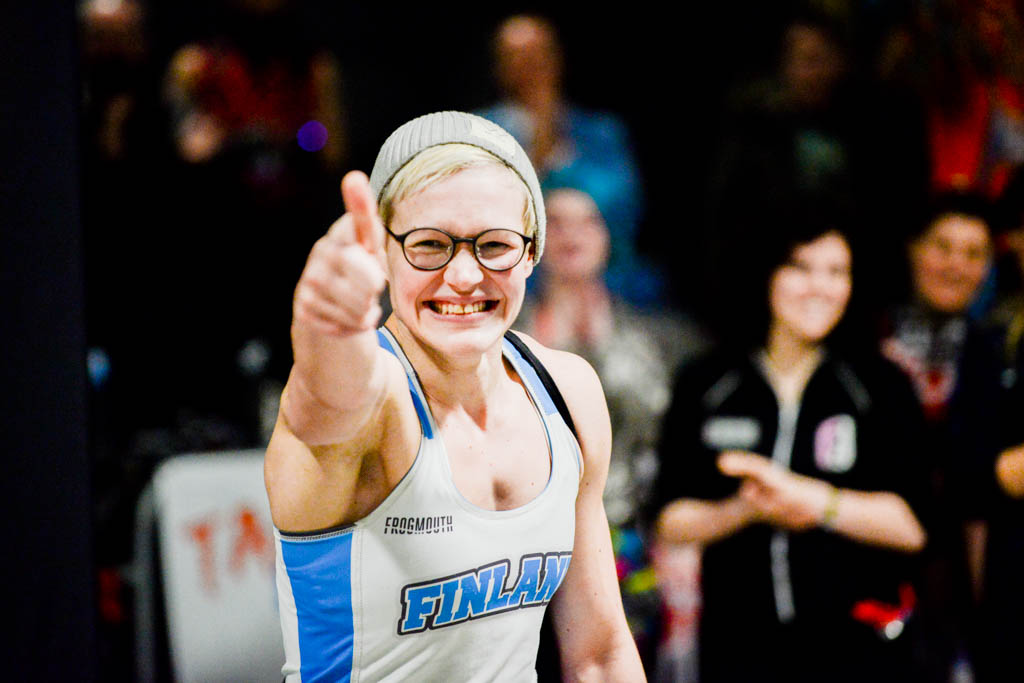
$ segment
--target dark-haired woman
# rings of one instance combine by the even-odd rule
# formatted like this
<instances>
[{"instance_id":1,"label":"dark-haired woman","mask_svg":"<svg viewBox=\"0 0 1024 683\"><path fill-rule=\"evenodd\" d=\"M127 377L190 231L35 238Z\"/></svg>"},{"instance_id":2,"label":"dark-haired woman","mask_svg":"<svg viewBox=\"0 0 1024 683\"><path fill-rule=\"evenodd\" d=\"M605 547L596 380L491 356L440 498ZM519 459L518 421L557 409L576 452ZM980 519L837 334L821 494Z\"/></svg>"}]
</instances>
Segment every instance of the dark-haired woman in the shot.
<instances>
[{"instance_id":1,"label":"dark-haired woman","mask_svg":"<svg viewBox=\"0 0 1024 683\"><path fill-rule=\"evenodd\" d=\"M852 289L850 246L843 234L820 223L775 244L777 254L758 250L767 262L767 330L751 350L722 351L688 366L678 378L673 404L664 423L657 502L662 506L656 529L667 542L696 542L704 544L699 654L702 683L721 681L907 681L911 657L904 629L913 610L909 555L922 549L926 537L914 509L921 480L914 445L920 423L912 391L898 371L879 360L853 360L830 350L826 341L846 312Z\"/></svg>"}]
</instances>

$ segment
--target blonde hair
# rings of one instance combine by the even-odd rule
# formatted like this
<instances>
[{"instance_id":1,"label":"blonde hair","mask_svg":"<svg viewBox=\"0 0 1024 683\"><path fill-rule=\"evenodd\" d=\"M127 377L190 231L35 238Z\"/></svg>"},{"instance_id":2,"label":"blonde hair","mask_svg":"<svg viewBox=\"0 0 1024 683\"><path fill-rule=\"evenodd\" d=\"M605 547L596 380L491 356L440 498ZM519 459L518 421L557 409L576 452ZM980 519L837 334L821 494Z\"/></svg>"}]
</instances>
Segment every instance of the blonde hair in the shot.
<instances>
[{"instance_id":1,"label":"blonde hair","mask_svg":"<svg viewBox=\"0 0 1024 683\"><path fill-rule=\"evenodd\" d=\"M537 230L537 217L528 186L510 165L481 147L463 143L447 143L430 147L415 156L396 173L383 189L378 202L380 215L384 224L388 225L394 214L394 207L403 200L468 168L488 166L509 169L520 182L523 190L523 224L524 234L533 237Z\"/></svg>"}]
</instances>

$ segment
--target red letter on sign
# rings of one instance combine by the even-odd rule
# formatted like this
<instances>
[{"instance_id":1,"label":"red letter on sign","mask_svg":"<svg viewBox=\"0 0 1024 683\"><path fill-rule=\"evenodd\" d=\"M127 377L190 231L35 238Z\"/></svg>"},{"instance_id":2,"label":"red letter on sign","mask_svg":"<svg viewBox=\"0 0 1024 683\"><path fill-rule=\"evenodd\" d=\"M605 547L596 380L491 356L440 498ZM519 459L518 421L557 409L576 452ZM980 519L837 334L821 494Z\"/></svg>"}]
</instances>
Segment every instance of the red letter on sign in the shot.
<instances>
[{"instance_id":1,"label":"red letter on sign","mask_svg":"<svg viewBox=\"0 0 1024 683\"><path fill-rule=\"evenodd\" d=\"M214 559L213 534L213 524L209 521L201 521L189 525L188 530L191 539L198 545L199 553L200 571L204 587L210 592L215 592L217 588L216 581L216 573Z\"/></svg>"},{"instance_id":2,"label":"red letter on sign","mask_svg":"<svg viewBox=\"0 0 1024 683\"><path fill-rule=\"evenodd\" d=\"M271 549L269 541L260 523L258 516L249 507L242 507L235 517L235 527L237 533L230 562L230 569L236 574L243 569L245 561L248 555L255 555L258 560L269 560L271 556Z\"/></svg>"}]
</instances>

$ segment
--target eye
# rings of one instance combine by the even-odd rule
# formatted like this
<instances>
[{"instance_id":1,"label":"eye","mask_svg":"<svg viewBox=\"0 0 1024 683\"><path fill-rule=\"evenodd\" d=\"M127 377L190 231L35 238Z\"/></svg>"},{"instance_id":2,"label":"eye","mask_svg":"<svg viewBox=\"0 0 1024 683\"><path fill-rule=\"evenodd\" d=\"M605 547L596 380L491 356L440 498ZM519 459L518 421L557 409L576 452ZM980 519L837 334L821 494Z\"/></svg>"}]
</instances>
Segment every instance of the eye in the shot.
<instances>
[{"instance_id":1,"label":"eye","mask_svg":"<svg viewBox=\"0 0 1024 683\"><path fill-rule=\"evenodd\" d=\"M433 231L423 231L421 234L418 230L406 240L405 246L407 250L419 253L436 253L445 252L451 247L451 242L444 234Z\"/></svg>"},{"instance_id":2,"label":"eye","mask_svg":"<svg viewBox=\"0 0 1024 683\"><path fill-rule=\"evenodd\" d=\"M785 263L785 267L794 269L801 273L806 273L811 271L811 265L805 261L800 259L792 259Z\"/></svg>"},{"instance_id":3,"label":"eye","mask_svg":"<svg viewBox=\"0 0 1024 683\"><path fill-rule=\"evenodd\" d=\"M516 248L515 246L506 242L498 240L489 240L478 244L478 250L482 257L489 257L498 256Z\"/></svg>"},{"instance_id":4,"label":"eye","mask_svg":"<svg viewBox=\"0 0 1024 683\"><path fill-rule=\"evenodd\" d=\"M987 259L988 253L986 249L974 247L976 248L969 248L966 252L967 259L974 261L983 261Z\"/></svg>"},{"instance_id":5,"label":"eye","mask_svg":"<svg viewBox=\"0 0 1024 683\"><path fill-rule=\"evenodd\" d=\"M409 248L421 250L445 250L447 245L439 240L429 239L415 241L409 244Z\"/></svg>"},{"instance_id":6,"label":"eye","mask_svg":"<svg viewBox=\"0 0 1024 683\"><path fill-rule=\"evenodd\" d=\"M502 230L485 232L477 239L477 251L482 258L491 258L500 256L512 251L516 251L520 249L522 244L522 238L518 234L511 231Z\"/></svg>"}]
</instances>

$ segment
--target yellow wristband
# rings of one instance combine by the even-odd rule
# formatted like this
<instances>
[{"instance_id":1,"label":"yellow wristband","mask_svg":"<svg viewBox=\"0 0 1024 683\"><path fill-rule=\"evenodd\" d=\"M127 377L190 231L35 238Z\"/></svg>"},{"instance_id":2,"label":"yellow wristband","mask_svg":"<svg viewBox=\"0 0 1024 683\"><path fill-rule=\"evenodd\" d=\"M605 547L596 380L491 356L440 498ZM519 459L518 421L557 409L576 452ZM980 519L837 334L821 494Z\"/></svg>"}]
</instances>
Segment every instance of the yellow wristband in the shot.
<instances>
[{"instance_id":1,"label":"yellow wristband","mask_svg":"<svg viewBox=\"0 0 1024 683\"><path fill-rule=\"evenodd\" d=\"M840 491L837 487L831 486L827 497L822 516L822 526L831 529L838 515L838 509L840 498Z\"/></svg>"}]
</instances>

